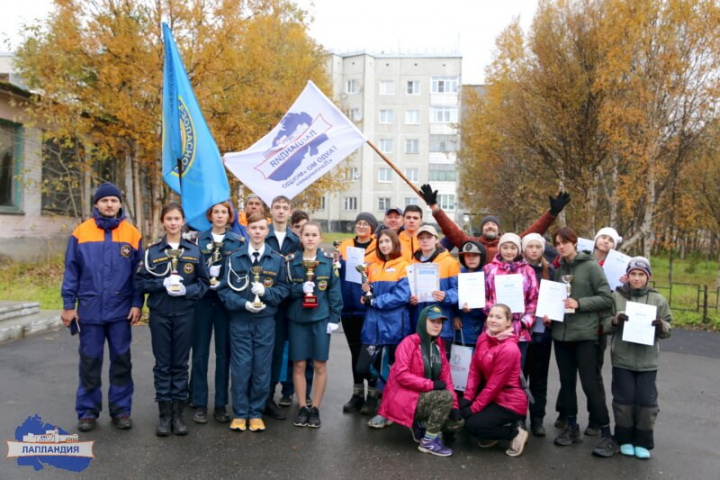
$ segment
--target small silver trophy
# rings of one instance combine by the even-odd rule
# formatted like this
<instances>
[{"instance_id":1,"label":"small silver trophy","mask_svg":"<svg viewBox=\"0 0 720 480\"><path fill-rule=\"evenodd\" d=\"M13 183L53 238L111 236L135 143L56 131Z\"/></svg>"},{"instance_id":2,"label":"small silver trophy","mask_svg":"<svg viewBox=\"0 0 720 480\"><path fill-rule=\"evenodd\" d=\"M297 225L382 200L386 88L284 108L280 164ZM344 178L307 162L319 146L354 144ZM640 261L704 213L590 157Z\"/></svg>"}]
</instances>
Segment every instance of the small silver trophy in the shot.
<instances>
[{"instance_id":1,"label":"small silver trophy","mask_svg":"<svg viewBox=\"0 0 720 480\"><path fill-rule=\"evenodd\" d=\"M566 284L567 293L567 297L570 298L571 294L571 283L574 279L574 275L562 275L561 277L562 281ZM570 314L571 314L575 313L575 309L573 308L566 307L565 309L565 313Z\"/></svg>"},{"instance_id":2,"label":"small silver trophy","mask_svg":"<svg viewBox=\"0 0 720 480\"><path fill-rule=\"evenodd\" d=\"M360 273L362 283L370 282L368 278L366 266L361 264L356 266L356 270ZM364 295L368 305L370 304L370 302L374 297L372 290L372 285L369 290Z\"/></svg>"},{"instance_id":3,"label":"small silver trophy","mask_svg":"<svg viewBox=\"0 0 720 480\"><path fill-rule=\"evenodd\" d=\"M212 242L213 249L211 259L211 266L219 262L222 258L222 250L223 242ZM209 281L211 286L216 286L219 282L218 277L211 277Z\"/></svg>"},{"instance_id":4,"label":"small silver trophy","mask_svg":"<svg viewBox=\"0 0 720 480\"><path fill-rule=\"evenodd\" d=\"M258 265L259 266L253 266L251 269L253 273L254 277L254 282L259 284L260 280L260 276L263 270L263 267ZM251 305L256 308L261 308L265 306L263 302L260 300L259 295L256 294L254 299Z\"/></svg>"}]
</instances>

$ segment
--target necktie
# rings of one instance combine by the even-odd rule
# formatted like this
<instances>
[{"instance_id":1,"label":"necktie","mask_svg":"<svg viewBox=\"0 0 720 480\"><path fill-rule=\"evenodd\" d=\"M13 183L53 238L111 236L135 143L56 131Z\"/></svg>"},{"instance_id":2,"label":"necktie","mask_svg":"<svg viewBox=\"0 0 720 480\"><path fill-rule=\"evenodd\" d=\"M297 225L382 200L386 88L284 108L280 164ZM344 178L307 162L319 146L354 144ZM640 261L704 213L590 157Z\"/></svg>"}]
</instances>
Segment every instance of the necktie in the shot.
<instances>
[{"instance_id":1,"label":"necktie","mask_svg":"<svg viewBox=\"0 0 720 480\"><path fill-rule=\"evenodd\" d=\"M257 265L259 261L259 252L256 251L252 253L253 257L253 259L252 263L255 265Z\"/></svg>"}]
</instances>

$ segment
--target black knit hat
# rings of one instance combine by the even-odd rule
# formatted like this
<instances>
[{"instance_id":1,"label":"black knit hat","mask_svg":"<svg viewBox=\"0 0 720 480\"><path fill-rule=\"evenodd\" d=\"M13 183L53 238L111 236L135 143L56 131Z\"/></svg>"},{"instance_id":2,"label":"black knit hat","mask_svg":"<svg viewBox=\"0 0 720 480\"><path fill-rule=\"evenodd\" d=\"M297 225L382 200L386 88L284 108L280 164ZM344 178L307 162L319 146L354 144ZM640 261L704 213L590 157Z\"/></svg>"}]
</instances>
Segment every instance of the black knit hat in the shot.
<instances>
[{"instance_id":1,"label":"black knit hat","mask_svg":"<svg viewBox=\"0 0 720 480\"><path fill-rule=\"evenodd\" d=\"M355 222L356 223L360 221L365 221L369 223L373 234L377 230L378 222L376 218L372 213L366 212L362 212L357 215Z\"/></svg>"},{"instance_id":2,"label":"black knit hat","mask_svg":"<svg viewBox=\"0 0 720 480\"><path fill-rule=\"evenodd\" d=\"M105 197L109 197L113 196L118 198L122 203L122 198L121 193L117 186L108 182L101 185L96 191L94 197L93 203L97 203L97 201Z\"/></svg>"},{"instance_id":3,"label":"black knit hat","mask_svg":"<svg viewBox=\"0 0 720 480\"><path fill-rule=\"evenodd\" d=\"M495 223L498 227L499 230L502 226L498 217L492 215L488 215L483 218L481 222L480 231L481 229L481 232L483 227L486 223L491 222Z\"/></svg>"}]
</instances>

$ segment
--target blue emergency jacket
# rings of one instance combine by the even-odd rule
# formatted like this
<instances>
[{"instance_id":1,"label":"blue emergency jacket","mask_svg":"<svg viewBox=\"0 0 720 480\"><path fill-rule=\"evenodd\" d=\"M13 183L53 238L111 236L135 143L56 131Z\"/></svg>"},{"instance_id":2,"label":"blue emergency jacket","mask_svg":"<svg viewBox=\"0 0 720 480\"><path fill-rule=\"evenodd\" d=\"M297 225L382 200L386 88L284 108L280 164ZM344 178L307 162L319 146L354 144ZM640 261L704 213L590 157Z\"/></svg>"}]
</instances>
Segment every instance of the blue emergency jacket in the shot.
<instances>
[{"instance_id":1,"label":"blue emergency jacket","mask_svg":"<svg viewBox=\"0 0 720 480\"><path fill-rule=\"evenodd\" d=\"M265 245L270 247L273 250L283 255L294 254L300 249L300 244L299 239L289 227L286 231L286 236L283 242L282 248L280 248L278 239L276 235L274 227L270 224L269 233L265 240Z\"/></svg>"},{"instance_id":2,"label":"blue emergency jacket","mask_svg":"<svg viewBox=\"0 0 720 480\"><path fill-rule=\"evenodd\" d=\"M356 238L344 240L339 247L340 257L340 268L339 272L343 302L343 315L364 316L366 312L367 307L360 303L360 298L363 294L360 283L356 283L345 280L346 276L347 260L347 249L351 247L359 248ZM364 262L366 266L378 260L376 252L376 240L373 235L370 241L365 248L365 255Z\"/></svg>"},{"instance_id":3,"label":"blue emergency jacket","mask_svg":"<svg viewBox=\"0 0 720 480\"><path fill-rule=\"evenodd\" d=\"M404 337L405 332L410 328L410 322L408 304L410 297L410 289L406 271L407 263L402 256L386 262L379 261L369 265L369 279L372 289L374 298L371 306L367 309L361 333L361 342L365 345L397 345Z\"/></svg>"},{"instance_id":4,"label":"blue emergency jacket","mask_svg":"<svg viewBox=\"0 0 720 480\"><path fill-rule=\"evenodd\" d=\"M184 296L174 297L169 295L163 282L171 273L171 263L166 251L171 248L165 235L160 241L149 246L146 251L143 260L137 270L136 277L138 288L141 292L149 294L147 303L151 312L165 316L185 315L192 312L196 301L203 297L209 287L209 279L206 266L202 259L198 246L183 238L179 243L179 249L183 251L178 260L177 274L182 277L186 292Z\"/></svg>"},{"instance_id":5,"label":"blue emergency jacket","mask_svg":"<svg viewBox=\"0 0 720 480\"><path fill-rule=\"evenodd\" d=\"M252 270L253 266L248 245L244 246L235 252L227 259L223 276L217 291L221 300L234 318L238 317L249 320L254 318L273 317L282 301L289 296L290 286L287 281L285 261L283 257L269 248L266 243L263 253L259 258L259 265L262 269L259 281L265 286L265 294L259 298L267 307L258 313L252 313L246 310L245 306L248 301L252 302L256 296L251 291L255 276Z\"/></svg>"},{"instance_id":6,"label":"blue emergency jacket","mask_svg":"<svg viewBox=\"0 0 720 480\"><path fill-rule=\"evenodd\" d=\"M81 322L95 324L127 319L131 307L142 308L144 300L134 281L134 272L141 259L142 249L142 238L138 230L127 221L123 209L116 218L103 217L95 207L92 214L93 218L82 223L73 232L67 246L65 260L65 269L61 291L64 310L76 309Z\"/></svg>"},{"instance_id":7,"label":"blue emergency jacket","mask_svg":"<svg viewBox=\"0 0 720 480\"><path fill-rule=\"evenodd\" d=\"M343 302L338 274L332 263L332 259L318 249L316 260L320 262L318 267L314 269L314 294L317 298L318 308L306 308L302 306L304 294L303 285L307 280L307 271L303 264L302 252L298 252L289 264L289 272L288 276L291 284L290 296L291 300L288 312L288 318L297 323L311 323L327 319L332 323L339 323L343 306Z\"/></svg>"},{"instance_id":8,"label":"blue emergency jacket","mask_svg":"<svg viewBox=\"0 0 720 480\"><path fill-rule=\"evenodd\" d=\"M219 260L215 262L212 261L214 246L213 247L214 240L211 229L201 232L198 236L196 241L203 261L208 269L212 266L216 265L221 267L221 271L217 278L219 281L223 276L223 269L226 263L227 258L233 253L245 245L245 238L231 231L227 231L222 242L222 246L220 250L221 255ZM217 291L210 289L206 292L206 296L215 296Z\"/></svg>"},{"instance_id":9,"label":"blue emergency jacket","mask_svg":"<svg viewBox=\"0 0 720 480\"><path fill-rule=\"evenodd\" d=\"M462 335L459 331L455 331L455 342L461 344L468 346L475 346L479 337L482 333L486 318L483 308L475 308L470 310L470 312L466 312L458 306L456 317L460 318L462 322ZM461 273L468 273L469 271L467 267L461 266ZM481 268L476 271L483 271Z\"/></svg>"}]
</instances>

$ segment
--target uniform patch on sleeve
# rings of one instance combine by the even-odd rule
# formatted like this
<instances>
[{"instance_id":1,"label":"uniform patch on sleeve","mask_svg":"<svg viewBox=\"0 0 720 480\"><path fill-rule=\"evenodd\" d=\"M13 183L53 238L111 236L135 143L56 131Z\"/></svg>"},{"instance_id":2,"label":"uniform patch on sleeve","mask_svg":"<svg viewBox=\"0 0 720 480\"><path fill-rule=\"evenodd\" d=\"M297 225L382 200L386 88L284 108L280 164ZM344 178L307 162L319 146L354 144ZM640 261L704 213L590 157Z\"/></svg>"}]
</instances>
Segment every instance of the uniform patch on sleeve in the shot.
<instances>
[{"instance_id":1,"label":"uniform patch on sleeve","mask_svg":"<svg viewBox=\"0 0 720 480\"><path fill-rule=\"evenodd\" d=\"M263 281L263 285L266 287L272 287L274 282L273 283L273 279L269 277L265 277Z\"/></svg>"},{"instance_id":2,"label":"uniform patch on sleeve","mask_svg":"<svg viewBox=\"0 0 720 480\"><path fill-rule=\"evenodd\" d=\"M322 280L318 282L318 288L320 291L324 291L326 290L328 286L328 282L326 280Z\"/></svg>"},{"instance_id":3,"label":"uniform patch on sleeve","mask_svg":"<svg viewBox=\"0 0 720 480\"><path fill-rule=\"evenodd\" d=\"M190 263L186 263L183 267L183 271L188 275L193 273L195 269L194 264Z\"/></svg>"},{"instance_id":4,"label":"uniform patch on sleeve","mask_svg":"<svg viewBox=\"0 0 720 480\"><path fill-rule=\"evenodd\" d=\"M132 248L129 246L131 245L123 245L120 250L121 257L122 256L126 258L129 258L132 251Z\"/></svg>"}]
</instances>

